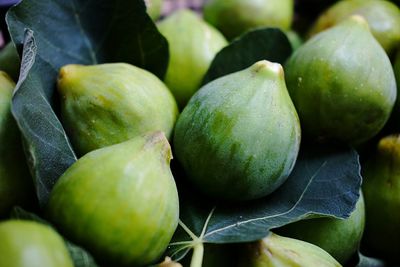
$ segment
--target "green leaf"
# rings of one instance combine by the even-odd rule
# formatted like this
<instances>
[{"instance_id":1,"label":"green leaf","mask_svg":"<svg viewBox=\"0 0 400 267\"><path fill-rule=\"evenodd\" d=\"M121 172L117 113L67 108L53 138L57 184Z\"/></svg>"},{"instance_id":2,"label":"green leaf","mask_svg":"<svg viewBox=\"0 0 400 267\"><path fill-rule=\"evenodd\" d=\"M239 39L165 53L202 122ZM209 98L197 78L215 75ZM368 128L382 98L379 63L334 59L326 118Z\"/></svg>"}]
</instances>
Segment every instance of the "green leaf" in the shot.
<instances>
[{"instance_id":1,"label":"green leaf","mask_svg":"<svg viewBox=\"0 0 400 267\"><path fill-rule=\"evenodd\" d=\"M57 180L72 163L76 161L76 157L65 132L57 116L57 95L55 91L55 86L59 68L66 64L93 64L109 62L127 62L151 71L162 78L165 73L168 62L168 46L166 40L158 31L155 25L147 14L143 0L126 1L122 0L56 0L52 1L42 0L25 0L7 12L7 21L13 42L18 45L24 44L21 66L20 76L13 99L12 111L23 136L30 168L34 178L39 201L42 207L46 204L51 190Z\"/></svg>"},{"instance_id":2,"label":"green leaf","mask_svg":"<svg viewBox=\"0 0 400 267\"><path fill-rule=\"evenodd\" d=\"M276 228L309 216L322 215L344 218L348 217L354 209L359 196L359 190L361 185L360 164L357 152L350 148L306 145L300 149L300 154L293 172L283 186L269 196L262 199L245 203L222 204L215 202L207 202L205 198L185 188L180 190L181 208L181 226L177 231L169 248L168 255L174 256L175 259L180 259L196 242L209 243L227 243L248 242L258 240L266 236L270 229Z\"/></svg>"},{"instance_id":3,"label":"green leaf","mask_svg":"<svg viewBox=\"0 0 400 267\"><path fill-rule=\"evenodd\" d=\"M66 246L69 252L74 263L74 267L96 267L98 266L92 256L82 248L72 243L64 238L65 243L66 241ZM11 213L11 218L23 220L29 220L34 221L51 226L56 230L51 224L37 215L33 213L28 212L23 209L19 207L15 207Z\"/></svg>"},{"instance_id":4,"label":"green leaf","mask_svg":"<svg viewBox=\"0 0 400 267\"><path fill-rule=\"evenodd\" d=\"M231 44L224 48L216 55L207 72L203 80L203 85L219 77L244 69L261 60L267 60L283 64L292 53L292 47L285 33L278 29L274 28L263 28L250 31L234 40Z\"/></svg>"}]
</instances>

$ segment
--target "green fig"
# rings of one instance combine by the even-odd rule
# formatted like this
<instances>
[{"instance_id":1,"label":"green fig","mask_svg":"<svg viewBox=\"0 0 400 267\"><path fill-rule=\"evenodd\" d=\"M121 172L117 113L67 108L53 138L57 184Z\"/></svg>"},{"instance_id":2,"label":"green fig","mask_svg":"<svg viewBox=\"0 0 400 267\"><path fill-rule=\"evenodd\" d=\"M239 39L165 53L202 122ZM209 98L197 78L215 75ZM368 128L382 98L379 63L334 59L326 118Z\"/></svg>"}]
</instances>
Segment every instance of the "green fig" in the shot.
<instances>
[{"instance_id":1,"label":"green fig","mask_svg":"<svg viewBox=\"0 0 400 267\"><path fill-rule=\"evenodd\" d=\"M301 37L300 37L298 33L292 30L286 32L286 35L292 47L293 51L297 50L303 43L303 41Z\"/></svg>"},{"instance_id":2,"label":"green fig","mask_svg":"<svg viewBox=\"0 0 400 267\"><path fill-rule=\"evenodd\" d=\"M220 32L197 16L194 12L187 10L179 10L158 23L158 29L166 38L169 44L170 60L165 78L165 82L175 97L180 107L183 108L193 94L200 88L202 80L215 56L223 47L227 45L227 42Z\"/></svg>"},{"instance_id":3,"label":"green fig","mask_svg":"<svg viewBox=\"0 0 400 267\"><path fill-rule=\"evenodd\" d=\"M19 73L20 61L19 56L15 47L13 43L11 42L4 46L0 52L0 70L1 70L7 73L11 76L13 80L18 80Z\"/></svg>"},{"instance_id":4,"label":"green fig","mask_svg":"<svg viewBox=\"0 0 400 267\"><path fill-rule=\"evenodd\" d=\"M280 186L287 178L294 166L299 149L300 139L300 127L297 114L288 94L285 84L283 70L279 64L269 62L264 60L258 62L246 69L220 78L209 83L200 89L192 98L177 121L174 138L174 146L177 157L191 182L201 191L213 197L235 201L255 199L268 195Z\"/></svg>"},{"instance_id":5,"label":"green fig","mask_svg":"<svg viewBox=\"0 0 400 267\"><path fill-rule=\"evenodd\" d=\"M15 83L11 79L5 72L0 71L0 217L5 217L14 205L29 205L34 197L33 186L22 147L20 134L17 126L11 112L11 101L13 92L15 87Z\"/></svg>"},{"instance_id":6,"label":"green fig","mask_svg":"<svg viewBox=\"0 0 400 267\"><path fill-rule=\"evenodd\" d=\"M155 76L149 72L131 65L123 63L113 63L89 66L77 65L67 65L61 68L58 80L58 90L61 96L61 119L74 147L80 155L102 147L122 142L151 131L163 131L169 139L178 114L176 102L166 86Z\"/></svg>"},{"instance_id":7,"label":"green fig","mask_svg":"<svg viewBox=\"0 0 400 267\"><path fill-rule=\"evenodd\" d=\"M381 139L378 144L377 151L373 157L362 165L364 181L362 186L365 198L366 216L366 227L364 235L363 242L374 254L387 260L398 261L400 252L400 211L400 135L393 135Z\"/></svg>"},{"instance_id":8,"label":"green fig","mask_svg":"<svg viewBox=\"0 0 400 267\"><path fill-rule=\"evenodd\" d=\"M286 65L286 80L288 89L293 102L297 109L304 132L313 137L320 139L336 139L350 144L357 145L370 139L380 131L390 116L396 97L396 82L390 61L386 53L372 35L365 20L361 17L356 15L351 17L342 23L313 37L293 53Z\"/></svg>"},{"instance_id":9,"label":"green fig","mask_svg":"<svg viewBox=\"0 0 400 267\"><path fill-rule=\"evenodd\" d=\"M0 267L73 267L74 265L65 244L64 240L50 227L33 221L13 220L9 220L0 223Z\"/></svg>"},{"instance_id":10,"label":"green fig","mask_svg":"<svg viewBox=\"0 0 400 267\"><path fill-rule=\"evenodd\" d=\"M365 222L365 212L364 199L362 193L361 194L355 209L347 219L327 218L315 218L302 220L285 226L275 230L281 235L305 241L313 244L323 249L331 255L338 261L343 264L349 261L352 255L357 251L363 234Z\"/></svg>"},{"instance_id":11,"label":"green fig","mask_svg":"<svg viewBox=\"0 0 400 267\"><path fill-rule=\"evenodd\" d=\"M400 9L394 4L388 1L382 0L343 0L338 2L325 11L318 19L310 30L310 35L314 35L343 21L353 15L360 15L366 19L371 29L373 35L389 55L397 47L400 42Z\"/></svg>"},{"instance_id":12,"label":"green fig","mask_svg":"<svg viewBox=\"0 0 400 267\"><path fill-rule=\"evenodd\" d=\"M109 266L145 266L158 260L167 247L178 224L179 208L177 189L169 165L172 156L169 144L162 132L156 132L134 138L125 142L96 150L85 155L72 165L61 177L57 182L51 194L47 208L48 217L70 239L88 249L98 259L105 262Z\"/></svg>"},{"instance_id":13,"label":"green fig","mask_svg":"<svg viewBox=\"0 0 400 267\"><path fill-rule=\"evenodd\" d=\"M163 1L164 0L145 0L146 5L147 7L147 11L150 16L153 20L157 20L160 16L162 11Z\"/></svg>"},{"instance_id":14,"label":"green fig","mask_svg":"<svg viewBox=\"0 0 400 267\"><path fill-rule=\"evenodd\" d=\"M287 267L291 266L302 267L340 267L341 265L328 253L322 249L312 244L295 239L283 237L271 232L268 236L258 242L247 244L241 260L239 266L248 267Z\"/></svg>"},{"instance_id":15,"label":"green fig","mask_svg":"<svg viewBox=\"0 0 400 267\"><path fill-rule=\"evenodd\" d=\"M217 28L229 39L231 39L240 35L249 30L259 27L277 27L283 30L289 30L293 19L294 1L292 0L210 0L205 3L203 11L205 20Z\"/></svg>"}]
</instances>

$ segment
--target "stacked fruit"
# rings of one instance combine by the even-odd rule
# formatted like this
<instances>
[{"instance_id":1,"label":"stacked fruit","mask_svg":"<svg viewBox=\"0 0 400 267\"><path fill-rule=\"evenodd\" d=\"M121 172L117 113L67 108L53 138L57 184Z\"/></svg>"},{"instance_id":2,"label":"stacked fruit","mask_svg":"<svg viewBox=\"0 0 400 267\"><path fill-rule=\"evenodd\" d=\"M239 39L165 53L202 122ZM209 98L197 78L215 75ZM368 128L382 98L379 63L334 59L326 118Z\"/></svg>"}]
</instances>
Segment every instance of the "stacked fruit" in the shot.
<instances>
[{"instance_id":1,"label":"stacked fruit","mask_svg":"<svg viewBox=\"0 0 400 267\"><path fill-rule=\"evenodd\" d=\"M193 249L190 266L365 266L399 264L400 242L400 137L397 133L400 116L396 80L400 83L400 33L400 9L396 4L383 0L346 0L325 3L325 10L310 26L303 10L313 1L298 1L288 0L209 0L204 5L203 18L189 9L178 10L157 21L161 13L162 1L147 1L147 15L144 1L85 1L75 3L24 0L8 12L7 21L12 40L0 53L0 215L0 267L27 266L170 266L189 265L186 253ZM44 6L55 11L54 16L45 21ZM45 36L55 28L60 29L59 36ZM170 162L174 156L176 160L171 171ZM363 256L361 252L384 261Z\"/></svg>"}]
</instances>

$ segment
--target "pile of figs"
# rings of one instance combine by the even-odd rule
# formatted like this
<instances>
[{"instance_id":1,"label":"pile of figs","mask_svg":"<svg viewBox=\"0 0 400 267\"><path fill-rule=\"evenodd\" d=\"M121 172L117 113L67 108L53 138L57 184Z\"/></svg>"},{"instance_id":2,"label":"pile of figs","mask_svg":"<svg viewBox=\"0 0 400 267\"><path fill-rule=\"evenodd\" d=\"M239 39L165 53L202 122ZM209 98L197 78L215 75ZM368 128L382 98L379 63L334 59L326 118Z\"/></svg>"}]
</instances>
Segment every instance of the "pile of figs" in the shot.
<instances>
[{"instance_id":1,"label":"pile of figs","mask_svg":"<svg viewBox=\"0 0 400 267\"><path fill-rule=\"evenodd\" d=\"M54 186L43 212L45 218L53 226L25 220L7 219L14 205L37 211L34 182L26 164L24 150L31 149L23 142L11 111L13 91L18 80L19 57L11 42L0 53L0 267L51 266L70 267L75 266L62 236L87 250L101 266L189 266L188 261L175 262L168 258L163 262L165 253L178 226L180 212L177 182L169 164L173 158L186 184L202 197L230 206L267 197L281 186L292 173L300 151L300 143L334 144L350 146L360 153L363 182L355 209L347 219L314 216L272 230L268 236L256 242L228 245L206 245L202 266L292 267L356 266L360 247L367 255L395 265L400 263L400 104L397 96L400 83L400 11L398 3L382 0L339 0L315 4L314 17L300 8L305 5L313 6L313 0L208 0L203 4L202 16L190 9L180 9L168 14L162 12L163 1L147 1L149 14L169 44L169 62L165 77L161 79L147 70L125 63L111 63L92 65L68 64L59 69L55 93L59 106L58 115L78 160L67 169ZM285 33L294 51L284 64L262 59L243 69L203 84L203 79L217 53L248 31L265 27L279 28Z\"/></svg>"}]
</instances>

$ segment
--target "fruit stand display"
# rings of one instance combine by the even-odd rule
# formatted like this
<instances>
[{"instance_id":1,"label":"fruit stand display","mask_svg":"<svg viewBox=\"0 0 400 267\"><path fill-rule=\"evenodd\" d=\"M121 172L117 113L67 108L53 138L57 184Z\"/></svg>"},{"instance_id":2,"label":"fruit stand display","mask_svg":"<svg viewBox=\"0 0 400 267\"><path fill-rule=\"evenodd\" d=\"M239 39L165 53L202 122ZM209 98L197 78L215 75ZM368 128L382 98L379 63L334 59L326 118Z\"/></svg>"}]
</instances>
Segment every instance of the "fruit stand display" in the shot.
<instances>
[{"instance_id":1,"label":"fruit stand display","mask_svg":"<svg viewBox=\"0 0 400 267\"><path fill-rule=\"evenodd\" d=\"M383 0L343 0L335 1L299 0L81 0L23 0L2 3L0 68L0 267L101 267L105 266L226 267L324 267L337 266L360 267L400 267L400 110L398 91L400 80L400 11L398 2Z\"/></svg>"}]
</instances>

